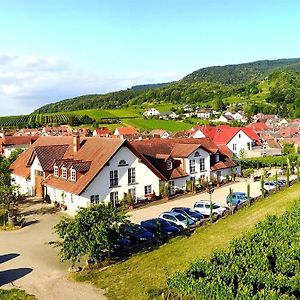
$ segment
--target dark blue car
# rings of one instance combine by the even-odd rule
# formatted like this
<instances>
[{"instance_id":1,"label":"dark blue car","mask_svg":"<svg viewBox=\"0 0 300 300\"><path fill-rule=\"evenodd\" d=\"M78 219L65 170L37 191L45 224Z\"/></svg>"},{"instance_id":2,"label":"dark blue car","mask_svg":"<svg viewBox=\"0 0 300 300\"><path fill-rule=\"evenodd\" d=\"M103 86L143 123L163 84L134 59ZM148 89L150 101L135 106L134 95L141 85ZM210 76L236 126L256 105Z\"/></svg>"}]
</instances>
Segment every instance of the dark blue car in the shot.
<instances>
[{"instance_id":1,"label":"dark blue car","mask_svg":"<svg viewBox=\"0 0 300 300\"><path fill-rule=\"evenodd\" d=\"M198 224L204 219L204 215L199 212L193 209L186 207L175 207L174 209L173 207L171 211L183 214L184 215L186 215L193 220Z\"/></svg>"},{"instance_id":2,"label":"dark blue car","mask_svg":"<svg viewBox=\"0 0 300 300\"><path fill-rule=\"evenodd\" d=\"M123 223L120 228L120 234L124 237L130 240L131 243L138 243L155 241L155 237L152 233L148 231L143 227L137 224L128 224L124 225Z\"/></svg>"},{"instance_id":3,"label":"dark blue car","mask_svg":"<svg viewBox=\"0 0 300 300\"><path fill-rule=\"evenodd\" d=\"M176 235L180 233L180 229L176 226L165 220L158 218L155 218L144 221L142 221L141 224L146 230L152 233L157 236L167 237L171 237Z\"/></svg>"}]
</instances>

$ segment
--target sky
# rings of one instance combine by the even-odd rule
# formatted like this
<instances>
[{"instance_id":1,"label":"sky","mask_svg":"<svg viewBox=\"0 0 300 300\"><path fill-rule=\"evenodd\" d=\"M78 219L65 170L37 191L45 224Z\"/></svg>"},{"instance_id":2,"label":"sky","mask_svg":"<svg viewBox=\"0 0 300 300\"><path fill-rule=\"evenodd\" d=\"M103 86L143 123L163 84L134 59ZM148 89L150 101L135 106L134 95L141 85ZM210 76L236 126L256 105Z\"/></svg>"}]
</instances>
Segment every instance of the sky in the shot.
<instances>
[{"instance_id":1,"label":"sky","mask_svg":"<svg viewBox=\"0 0 300 300\"><path fill-rule=\"evenodd\" d=\"M233 64L264 59L293 58L300 57L300 1L216 0L86 0L0 0L0 115L28 114L42 105L63 99L91 93L104 93L128 88L137 84L167 82L179 79L200 68L217 65Z\"/></svg>"}]
</instances>

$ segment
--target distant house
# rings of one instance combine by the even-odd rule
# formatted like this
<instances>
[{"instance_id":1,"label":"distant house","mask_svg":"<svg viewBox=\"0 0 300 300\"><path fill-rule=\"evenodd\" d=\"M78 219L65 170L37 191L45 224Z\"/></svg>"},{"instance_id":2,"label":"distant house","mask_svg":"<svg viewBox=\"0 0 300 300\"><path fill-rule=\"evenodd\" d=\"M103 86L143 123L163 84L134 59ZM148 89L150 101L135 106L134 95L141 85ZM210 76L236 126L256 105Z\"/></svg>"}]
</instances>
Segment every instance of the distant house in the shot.
<instances>
[{"instance_id":1,"label":"distant house","mask_svg":"<svg viewBox=\"0 0 300 300\"><path fill-rule=\"evenodd\" d=\"M131 127L119 127L115 129L114 135L120 137L121 139L125 139L127 135L128 136L133 136L137 134L138 134L138 133L135 128Z\"/></svg>"},{"instance_id":2,"label":"distant house","mask_svg":"<svg viewBox=\"0 0 300 300\"><path fill-rule=\"evenodd\" d=\"M208 108L206 109L204 109L198 110L197 115L198 118L204 119L208 119L212 117L213 116L212 109Z\"/></svg>"},{"instance_id":3,"label":"distant house","mask_svg":"<svg viewBox=\"0 0 300 300\"><path fill-rule=\"evenodd\" d=\"M157 109L153 108L150 108L148 109L142 114L146 117L159 116L160 114L160 113Z\"/></svg>"},{"instance_id":4,"label":"distant house","mask_svg":"<svg viewBox=\"0 0 300 300\"><path fill-rule=\"evenodd\" d=\"M40 135L40 133L38 129L34 128L25 128L21 129L13 135L16 136L29 136Z\"/></svg>"},{"instance_id":5,"label":"distant house","mask_svg":"<svg viewBox=\"0 0 300 300\"><path fill-rule=\"evenodd\" d=\"M228 123L228 122L233 120L233 118L228 116L222 115L217 119L215 121L224 123Z\"/></svg>"},{"instance_id":6,"label":"distant house","mask_svg":"<svg viewBox=\"0 0 300 300\"><path fill-rule=\"evenodd\" d=\"M69 129L67 126L54 127L50 126L46 126L42 128L42 134L45 135L64 135L68 133Z\"/></svg>"},{"instance_id":7,"label":"distant house","mask_svg":"<svg viewBox=\"0 0 300 300\"><path fill-rule=\"evenodd\" d=\"M169 138L170 136L170 135L166 130L160 129L157 129L153 130L148 134L153 137L165 138Z\"/></svg>"},{"instance_id":8,"label":"distant house","mask_svg":"<svg viewBox=\"0 0 300 300\"><path fill-rule=\"evenodd\" d=\"M228 125L221 125L215 126L203 125L202 127L200 126L197 127L199 136L201 132L205 137L210 138L215 144L220 145L225 145L238 157L242 156L247 156L247 152L257 146L261 146L260 138L251 128L239 127L231 127Z\"/></svg>"},{"instance_id":9,"label":"distant house","mask_svg":"<svg viewBox=\"0 0 300 300\"><path fill-rule=\"evenodd\" d=\"M260 134L268 130L269 129L267 125L263 122L255 122L251 123L246 126L247 128L251 128L253 130L258 134Z\"/></svg>"},{"instance_id":10,"label":"distant house","mask_svg":"<svg viewBox=\"0 0 300 300\"><path fill-rule=\"evenodd\" d=\"M282 138L291 138L295 136L300 133L300 128L298 127L291 126L287 126L287 127L280 128L277 132Z\"/></svg>"},{"instance_id":11,"label":"distant house","mask_svg":"<svg viewBox=\"0 0 300 300\"><path fill-rule=\"evenodd\" d=\"M0 155L7 157L10 157L11 153L16 150L20 149L25 150L29 148L31 144L32 144L40 137L37 135L33 136L29 136L25 135L27 136L5 136L2 138L0 138Z\"/></svg>"},{"instance_id":12,"label":"distant house","mask_svg":"<svg viewBox=\"0 0 300 300\"><path fill-rule=\"evenodd\" d=\"M104 137L108 137L110 133L110 130L106 127L99 127L101 128L96 128L93 132L93 136Z\"/></svg>"}]
</instances>

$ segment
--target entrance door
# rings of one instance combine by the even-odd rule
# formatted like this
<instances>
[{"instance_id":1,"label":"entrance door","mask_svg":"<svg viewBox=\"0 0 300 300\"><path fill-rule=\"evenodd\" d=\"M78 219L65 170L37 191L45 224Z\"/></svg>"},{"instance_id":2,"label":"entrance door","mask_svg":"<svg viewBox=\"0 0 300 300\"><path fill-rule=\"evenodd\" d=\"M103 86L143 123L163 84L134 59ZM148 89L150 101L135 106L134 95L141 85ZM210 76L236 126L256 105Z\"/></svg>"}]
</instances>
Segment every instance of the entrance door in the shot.
<instances>
[{"instance_id":1,"label":"entrance door","mask_svg":"<svg viewBox=\"0 0 300 300\"><path fill-rule=\"evenodd\" d=\"M41 171L36 170L35 173L35 196L38 197L42 198L44 195L43 191L44 191L42 183L43 179L43 172Z\"/></svg>"}]
</instances>

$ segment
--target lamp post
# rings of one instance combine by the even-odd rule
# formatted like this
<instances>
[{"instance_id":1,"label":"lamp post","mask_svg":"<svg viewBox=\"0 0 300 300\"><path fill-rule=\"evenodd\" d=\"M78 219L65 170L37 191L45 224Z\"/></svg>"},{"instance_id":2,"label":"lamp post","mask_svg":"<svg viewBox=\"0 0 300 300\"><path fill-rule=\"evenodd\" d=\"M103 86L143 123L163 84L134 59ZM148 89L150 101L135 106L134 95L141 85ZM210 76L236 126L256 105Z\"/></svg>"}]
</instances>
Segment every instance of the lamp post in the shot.
<instances>
[{"instance_id":1,"label":"lamp post","mask_svg":"<svg viewBox=\"0 0 300 300\"><path fill-rule=\"evenodd\" d=\"M212 223L213 220L213 213L212 198L212 193L214 192L214 188L212 182L209 182L208 185L208 192L210 196L210 219Z\"/></svg>"}]
</instances>

